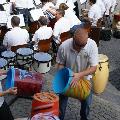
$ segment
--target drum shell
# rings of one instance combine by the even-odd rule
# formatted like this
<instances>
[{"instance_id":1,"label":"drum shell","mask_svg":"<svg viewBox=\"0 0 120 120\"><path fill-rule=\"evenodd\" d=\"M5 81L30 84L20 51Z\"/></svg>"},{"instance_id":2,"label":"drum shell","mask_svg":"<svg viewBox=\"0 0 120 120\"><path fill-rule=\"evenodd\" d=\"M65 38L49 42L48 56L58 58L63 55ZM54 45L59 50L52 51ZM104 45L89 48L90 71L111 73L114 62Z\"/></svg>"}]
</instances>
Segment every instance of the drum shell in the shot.
<instances>
[{"instance_id":1,"label":"drum shell","mask_svg":"<svg viewBox=\"0 0 120 120\"><path fill-rule=\"evenodd\" d=\"M56 93L60 94L64 94L66 96L74 98L81 100L85 100L87 97L88 96L89 96L91 89L91 84L90 80L88 80L84 78L83 78L79 80L79 84L75 87L71 87L71 85L70 84L73 78L73 71L71 69L67 68L62 68L64 69L61 69L56 73L52 84L53 88L53 91Z\"/></svg>"},{"instance_id":2,"label":"drum shell","mask_svg":"<svg viewBox=\"0 0 120 120\"><path fill-rule=\"evenodd\" d=\"M20 48L18 49L17 50L17 63L20 65L24 65L28 64L28 65L32 64L33 56L33 50L29 48Z\"/></svg>"},{"instance_id":3,"label":"drum shell","mask_svg":"<svg viewBox=\"0 0 120 120\"><path fill-rule=\"evenodd\" d=\"M120 14L114 14L114 20L118 22L119 20L120 22Z\"/></svg>"},{"instance_id":4,"label":"drum shell","mask_svg":"<svg viewBox=\"0 0 120 120\"><path fill-rule=\"evenodd\" d=\"M114 14L113 23L112 24L112 28L116 28L116 24L120 21L120 14Z\"/></svg>"},{"instance_id":5,"label":"drum shell","mask_svg":"<svg viewBox=\"0 0 120 120\"><path fill-rule=\"evenodd\" d=\"M7 68L7 60L3 59L5 58L0 58L0 70L6 70ZM3 64L3 62L4 62L4 63ZM2 66L1 67L1 65L2 65Z\"/></svg>"},{"instance_id":6,"label":"drum shell","mask_svg":"<svg viewBox=\"0 0 120 120\"><path fill-rule=\"evenodd\" d=\"M16 55L14 52L10 51L5 51L1 53L1 56L7 60L8 66L8 67L12 65L15 65Z\"/></svg>"},{"instance_id":7,"label":"drum shell","mask_svg":"<svg viewBox=\"0 0 120 120\"><path fill-rule=\"evenodd\" d=\"M94 93L99 94L103 92L104 91L108 81L109 73L109 67L108 60L107 60L103 62L99 62L99 66L98 64L97 69L94 76L93 77L93 87Z\"/></svg>"},{"instance_id":8,"label":"drum shell","mask_svg":"<svg viewBox=\"0 0 120 120\"><path fill-rule=\"evenodd\" d=\"M41 62L41 61L34 60L32 67L32 70L35 71L42 73L47 73L50 69L51 65L51 61L48 61L44 62L46 61Z\"/></svg>"},{"instance_id":9,"label":"drum shell","mask_svg":"<svg viewBox=\"0 0 120 120\"><path fill-rule=\"evenodd\" d=\"M42 113L49 113L54 115L59 116L59 100L58 96L54 95L56 94L46 92L46 93L44 91L44 95L45 94L50 94L56 97L54 99L53 101L44 101L38 100L34 98L32 102L32 107L31 116L34 116L35 114Z\"/></svg>"},{"instance_id":10,"label":"drum shell","mask_svg":"<svg viewBox=\"0 0 120 120\"><path fill-rule=\"evenodd\" d=\"M79 80L79 82L78 87L77 85L74 89L74 87L70 87L69 85L69 88L64 92L64 96L65 95L69 97L75 98L81 100L85 100L87 97L88 96L90 95L91 88L91 84L89 80L86 80L83 79Z\"/></svg>"},{"instance_id":11,"label":"drum shell","mask_svg":"<svg viewBox=\"0 0 120 120\"><path fill-rule=\"evenodd\" d=\"M27 55L25 56L17 54L17 61L20 65L20 63L24 64L22 63L27 63L31 61L32 63L33 55Z\"/></svg>"},{"instance_id":12,"label":"drum shell","mask_svg":"<svg viewBox=\"0 0 120 120\"><path fill-rule=\"evenodd\" d=\"M33 77L28 76L22 79L21 80L19 76L20 74L19 70L15 70L15 85L18 89L17 95L22 96L31 96L35 94L36 93L40 92L42 88L42 86L44 82L43 76L39 73L33 72L32 71L32 75Z\"/></svg>"}]
</instances>

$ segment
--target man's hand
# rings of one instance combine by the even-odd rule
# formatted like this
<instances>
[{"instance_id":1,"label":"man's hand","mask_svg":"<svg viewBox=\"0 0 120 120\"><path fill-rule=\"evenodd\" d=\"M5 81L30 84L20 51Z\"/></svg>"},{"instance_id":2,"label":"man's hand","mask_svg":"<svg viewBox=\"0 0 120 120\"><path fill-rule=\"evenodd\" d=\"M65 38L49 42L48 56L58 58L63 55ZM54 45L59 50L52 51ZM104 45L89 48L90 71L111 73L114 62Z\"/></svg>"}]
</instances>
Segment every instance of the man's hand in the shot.
<instances>
[{"instance_id":1,"label":"man's hand","mask_svg":"<svg viewBox=\"0 0 120 120\"><path fill-rule=\"evenodd\" d=\"M78 81L84 77L82 73L74 73L73 76L73 78L70 84L72 88L73 87L77 87L78 85Z\"/></svg>"},{"instance_id":2,"label":"man's hand","mask_svg":"<svg viewBox=\"0 0 120 120\"><path fill-rule=\"evenodd\" d=\"M17 93L17 87L12 87L14 88L10 88L6 91L10 94L16 95Z\"/></svg>"}]
</instances>

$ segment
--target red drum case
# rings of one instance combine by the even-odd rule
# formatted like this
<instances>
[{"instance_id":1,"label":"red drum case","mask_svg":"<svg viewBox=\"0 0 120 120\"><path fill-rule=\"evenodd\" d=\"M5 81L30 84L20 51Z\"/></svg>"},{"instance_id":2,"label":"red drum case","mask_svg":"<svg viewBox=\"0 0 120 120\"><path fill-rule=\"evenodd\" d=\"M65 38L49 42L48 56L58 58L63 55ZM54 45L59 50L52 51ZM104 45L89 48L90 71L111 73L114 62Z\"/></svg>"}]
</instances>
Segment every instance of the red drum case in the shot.
<instances>
[{"instance_id":1,"label":"red drum case","mask_svg":"<svg viewBox=\"0 0 120 120\"><path fill-rule=\"evenodd\" d=\"M43 82L43 78L42 74L41 74L37 72L31 72L30 75L26 75L25 77L21 79L20 76L20 71L19 70L15 70L15 86L17 86L18 90L18 91L17 95L22 96L31 96L35 94L36 93L40 92L42 88Z\"/></svg>"}]
</instances>

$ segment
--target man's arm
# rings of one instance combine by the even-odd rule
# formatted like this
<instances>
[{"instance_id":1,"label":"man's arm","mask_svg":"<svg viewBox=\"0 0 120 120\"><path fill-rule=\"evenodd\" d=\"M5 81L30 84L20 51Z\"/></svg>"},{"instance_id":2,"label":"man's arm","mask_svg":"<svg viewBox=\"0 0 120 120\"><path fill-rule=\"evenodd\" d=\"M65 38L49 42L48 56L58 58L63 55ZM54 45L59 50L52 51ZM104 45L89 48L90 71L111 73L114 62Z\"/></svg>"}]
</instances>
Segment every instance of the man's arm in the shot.
<instances>
[{"instance_id":1,"label":"man's arm","mask_svg":"<svg viewBox=\"0 0 120 120\"><path fill-rule=\"evenodd\" d=\"M78 73L74 73L73 75L73 79L71 83L72 88L73 87L75 87L79 84L78 83L79 80L84 78L84 76L90 75L94 73L95 73L95 72L97 68L97 66L91 66L91 67L86 69L86 70L83 71Z\"/></svg>"},{"instance_id":2,"label":"man's arm","mask_svg":"<svg viewBox=\"0 0 120 120\"><path fill-rule=\"evenodd\" d=\"M63 64L60 64L58 62L55 66L56 69L59 70L65 67Z\"/></svg>"},{"instance_id":3,"label":"man's arm","mask_svg":"<svg viewBox=\"0 0 120 120\"><path fill-rule=\"evenodd\" d=\"M12 87L14 88L9 88L8 90L1 92L0 93L0 97L5 96L7 94L15 94L13 95L17 94L17 87Z\"/></svg>"}]
</instances>

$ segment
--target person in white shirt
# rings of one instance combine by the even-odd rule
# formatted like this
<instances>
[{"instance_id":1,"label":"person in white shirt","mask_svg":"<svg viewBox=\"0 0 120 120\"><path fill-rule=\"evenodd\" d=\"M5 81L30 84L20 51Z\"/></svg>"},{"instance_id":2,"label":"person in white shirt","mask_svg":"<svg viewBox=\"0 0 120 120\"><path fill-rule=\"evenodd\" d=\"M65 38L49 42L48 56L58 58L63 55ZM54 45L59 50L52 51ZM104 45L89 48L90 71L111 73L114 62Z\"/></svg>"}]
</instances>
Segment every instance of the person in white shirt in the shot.
<instances>
[{"instance_id":1,"label":"person in white shirt","mask_svg":"<svg viewBox=\"0 0 120 120\"><path fill-rule=\"evenodd\" d=\"M41 16L38 21L40 25L40 28L35 33L33 37L32 41L35 41L36 44L38 44L39 40L46 40L46 39L49 39L52 35L53 34L53 31L51 27L47 27L48 24L48 19L45 17L44 16ZM34 48L37 49L37 48ZM36 46L37 47L37 46Z\"/></svg>"},{"instance_id":2,"label":"person in white shirt","mask_svg":"<svg viewBox=\"0 0 120 120\"><path fill-rule=\"evenodd\" d=\"M68 19L64 17L65 13L65 11L60 9L57 9L56 11L56 15L55 16L57 20L57 21L54 26L53 33L53 35L55 39L53 40L57 41L55 42L59 44L60 40L59 38L61 33L62 33L66 32L70 30L70 23Z\"/></svg>"},{"instance_id":3,"label":"person in white shirt","mask_svg":"<svg viewBox=\"0 0 120 120\"><path fill-rule=\"evenodd\" d=\"M12 4L13 8L13 9L15 13L16 14L23 14L25 23L28 24L30 23L30 16L31 18L30 13L29 11L34 8L35 8L35 6L33 0L11 0L11 1L13 5Z\"/></svg>"},{"instance_id":4,"label":"person in white shirt","mask_svg":"<svg viewBox=\"0 0 120 120\"><path fill-rule=\"evenodd\" d=\"M97 6L98 4L101 9L102 16L103 16L106 10L105 5L103 2L103 0L97 0L96 2Z\"/></svg>"},{"instance_id":5,"label":"person in white shirt","mask_svg":"<svg viewBox=\"0 0 120 120\"><path fill-rule=\"evenodd\" d=\"M72 9L65 4L66 3L62 3L59 5L59 9L65 10L65 14L64 17L68 19L69 19L70 23L70 26L71 28L75 25L81 24L81 22L75 14L76 13L72 10L74 9Z\"/></svg>"},{"instance_id":6,"label":"person in white shirt","mask_svg":"<svg viewBox=\"0 0 120 120\"><path fill-rule=\"evenodd\" d=\"M51 8L49 7L53 7L54 8L55 7L52 1L54 0L41 0L43 6L42 7L43 11L45 11L49 9Z\"/></svg>"},{"instance_id":7,"label":"person in white shirt","mask_svg":"<svg viewBox=\"0 0 120 120\"><path fill-rule=\"evenodd\" d=\"M106 10L105 15L110 15L110 12L113 12L117 3L116 4L116 0L103 0L103 2L105 6Z\"/></svg>"},{"instance_id":8,"label":"person in white shirt","mask_svg":"<svg viewBox=\"0 0 120 120\"><path fill-rule=\"evenodd\" d=\"M74 10L77 17L79 18L79 13L78 4L77 0L56 0L56 6L58 10L60 4L62 3L66 3L68 7Z\"/></svg>"},{"instance_id":9,"label":"person in white shirt","mask_svg":"<svg viewBox=\"0 0 120 120\"><path fill-rule=\"evenodd\" d=\"M6 3L6 0L0 0L0 4L2 4Z\"/></svg>"},{"instance_id":10,"label":"person in white shirt","mask_svg":"<svg viewBox=\"0 0 120 120\"><path fill-rule=\"evenodd\" d=\"M91 6L88 13L88 17L91 22L92 22L92 26L97 26L97 22L99 18L100 19L102 16L101 8L100 7L96 2L96 0L89 0L89 3Z\"/></svg>"},{"instance_id":11,"label":"person in white shirt","mask_svg":"<svg viewBox=\"0 0 120 120\"><path fill-rule=\"evenodd\" d=\"M1 80L0 82L0 119L3 120L14 120L14 119L11 112L9 107L5 101L4 98L5 95L10 94L15 94L13 95L17 94L17 88L16 87L10 88L4 91L2 89ZM0 74L3 74L3 72L4 71L0 70Z\"/></svg>"},{"instance_id":12,"label":"person in white shirt","mask_svg":"<svg viewBox=\"0 0 120 120\"><path fill-rule=\"evenodd\" d=\"M98 49L96 44L95 41L89 38L88 37L88 31L86 27L86 23L78 25L77 25L73 33L73 38L71 38L63 42L60 46L57 53L57 56L56 60L57 64L56 66L58 70L59 70L66 67L71 69L74 72L73 75L72 81L68 84L70 84L70 86L75 87L79 85L79 80L85 78L90 82L90 80L92 84L92 74L95 73L97 67L98 61ZM81 104L80 113L80 120L89 120L89 118L88 118L90 110L90 106L92 102L92 91L85 100L80 100ZM68 97L62 94L59 94L59 102L60 108L59 106L60 114L59 116L60 120L64 120L65 113L67 105L68 99Z\"/></svg>"},{"instance_id":13,"label":"person in white shirt","mask_svg":"<svg viewBox=\"0 0 120 120\"><path fill-rule=\"evenodd\" d=\"M14 46L26 44L29 42L29 35L27 30L25 29L21 29L19 26L20 22L20 18L16 16L13 16L11 19L11 23L12 27L13 27L11 31L8 31L5 35L3 42L3 45L9 48L12 46Z\"/></svg>"}]
</instances>

